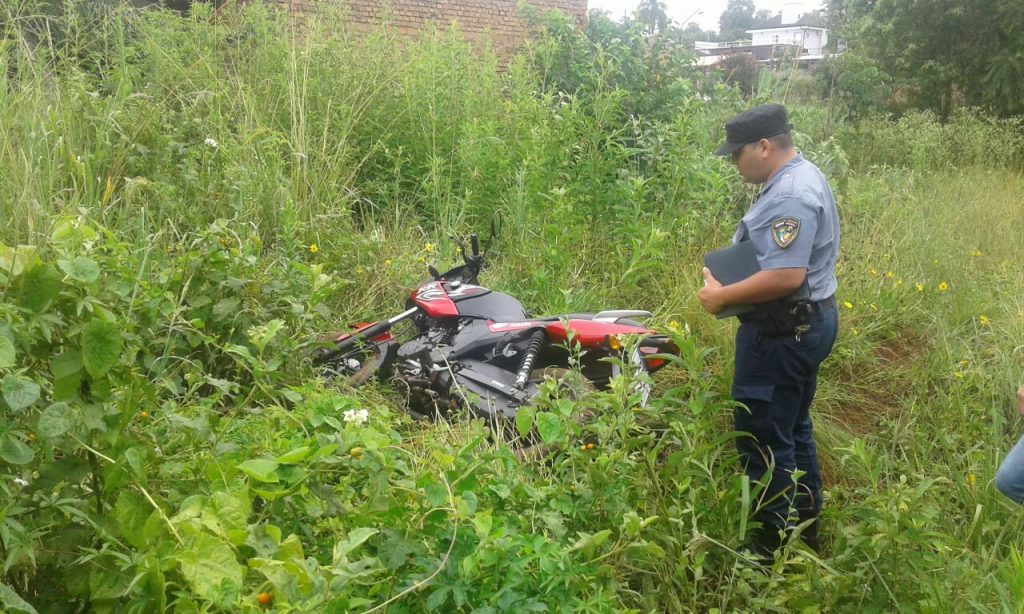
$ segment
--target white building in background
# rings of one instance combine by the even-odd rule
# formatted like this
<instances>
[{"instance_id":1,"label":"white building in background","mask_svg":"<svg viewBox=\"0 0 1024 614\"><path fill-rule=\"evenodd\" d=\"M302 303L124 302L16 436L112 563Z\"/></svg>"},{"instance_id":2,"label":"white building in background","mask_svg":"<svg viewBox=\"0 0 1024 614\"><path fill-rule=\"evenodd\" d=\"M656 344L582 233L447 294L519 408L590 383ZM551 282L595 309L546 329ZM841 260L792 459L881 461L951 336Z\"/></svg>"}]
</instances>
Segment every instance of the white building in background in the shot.
<instances>
[{"instance_id":1,"label":"white building in background","mask_svg":"<svg viewBox=\"0 0 1024 614\"><path fill-rule=\"evenodd\" d=\"M707 69L721 62L726 56L741 53L752 54L757 62L764 64L776 63L780 61L795 61L804 66L812 65L827 57L828 30L812 24L813 20L799 17L803 5L791 3L783 6L781 13L776 19L781 23L777 26L748 30L752 40L724 42L695 41L694 48L698 65Z\"/></svg>"},{"instance_id":2,"label":"white building in background","mask_svg":"<svg viewBox=\"0 0 1024 614\"><path fill-rule=\"evenodd\" d=\"M751 46L772 45L792 45L800 49L800 57L820 57L824 55L828 40L827 29L796 24L791 24L770 28L751 30L746 31L752 36Z\"/></svg>"},{"instance_id":3,"label":"white building in background","mask_svg":"<svg viewBox=\"0 0 1024 614\"><path fill-rule=\"evenodd\" d=\"M827 29L808 25L801 23L799 12L801 8L801 4L789 3L782 7L779 26L768 28L756 29L747 31L752 37L751 46L772 45L790 45L798 47L800 56L806 58L821 58L825 53L825 48L828 42Z\"/></svg>"}]
</instances>

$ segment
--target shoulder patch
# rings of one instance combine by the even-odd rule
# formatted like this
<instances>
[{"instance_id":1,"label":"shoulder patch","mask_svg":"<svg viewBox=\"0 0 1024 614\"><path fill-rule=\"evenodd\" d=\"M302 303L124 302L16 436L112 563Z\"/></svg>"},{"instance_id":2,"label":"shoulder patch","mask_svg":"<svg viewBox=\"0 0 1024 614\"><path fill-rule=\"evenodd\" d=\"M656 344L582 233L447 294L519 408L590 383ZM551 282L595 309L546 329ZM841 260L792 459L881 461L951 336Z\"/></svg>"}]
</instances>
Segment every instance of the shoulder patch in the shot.
<instances>
[{"instance_id":1,"label":"shoulder patch","mask_svg":"<svg viewBox=\"0 0 1024 614\"><path fill-rule=\"evenodd\" d=\"M781 217L772 221L771 226L771 230L772 238L779 247L784 249L791 245L793 241L797 238L801 224L799 219L792 217Z\"/></svg>"}]
</instances>

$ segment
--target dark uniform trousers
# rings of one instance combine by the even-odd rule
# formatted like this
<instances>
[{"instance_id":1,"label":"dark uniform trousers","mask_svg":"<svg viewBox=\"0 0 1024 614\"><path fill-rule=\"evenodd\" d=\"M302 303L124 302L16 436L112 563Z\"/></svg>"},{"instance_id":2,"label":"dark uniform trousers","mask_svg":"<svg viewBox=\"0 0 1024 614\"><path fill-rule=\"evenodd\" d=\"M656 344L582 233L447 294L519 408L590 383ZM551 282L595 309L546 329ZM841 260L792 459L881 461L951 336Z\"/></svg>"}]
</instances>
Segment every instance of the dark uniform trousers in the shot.
<instances>
[{"instance_id":1,"label":"dark uniform trousers","mask_svg":"<svg viewBox=\"0 0 1024 614\"><path fill-rule=\"evenodd\" d=\"M829 355L837 335L838 317L834 305L810 317L810 330L800 335L766 336L757 323L740 323L736 337L735 370L732 393L733 399L747 406L737 408L734 415L736 430L751 434L737 439L737 447L746 472L752 482L765 480L771 466L770 480L760 499L761 503L754 517L766 528L778 529L791 525L790 510L795 508L801 520L816 517L821 507L821 477L813 435L810 407L816 391L819 364ZM798 469L803 472L794 485L793 472Z\"/></svg>"}]
</instances>

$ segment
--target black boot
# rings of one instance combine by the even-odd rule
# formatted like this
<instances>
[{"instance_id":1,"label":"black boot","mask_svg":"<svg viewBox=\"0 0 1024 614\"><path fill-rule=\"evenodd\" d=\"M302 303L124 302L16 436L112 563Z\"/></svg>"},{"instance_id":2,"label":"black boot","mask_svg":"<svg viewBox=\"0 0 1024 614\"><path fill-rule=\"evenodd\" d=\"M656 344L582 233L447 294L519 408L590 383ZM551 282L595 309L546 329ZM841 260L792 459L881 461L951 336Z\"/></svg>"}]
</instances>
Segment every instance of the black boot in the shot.
<instances>
[{"instance_id":1,"label":"black boot","mask_svg":"<svg viewBox=\"0 0 1024 614\"><path fill-rule=\"evenodd\" d=\"M766 523L752 531L742 549L756 562L763 565L771 565L774 560L774 553L782 547L782 528Z\"/></svg>"},{"instance_id":2,"label":"black boot","mask_svg":"<svg viewBox=\"0 0 1024 614\"><path fill-rule=\"evenodd\" d=\"M820 523L817 512L798 510L798 523L803 526L807 521L811 521L809 525L803 527L800 533L801 540L812 550L817 554L821 554L821 540L819 531Z\"/></svg>"}]
</instances>

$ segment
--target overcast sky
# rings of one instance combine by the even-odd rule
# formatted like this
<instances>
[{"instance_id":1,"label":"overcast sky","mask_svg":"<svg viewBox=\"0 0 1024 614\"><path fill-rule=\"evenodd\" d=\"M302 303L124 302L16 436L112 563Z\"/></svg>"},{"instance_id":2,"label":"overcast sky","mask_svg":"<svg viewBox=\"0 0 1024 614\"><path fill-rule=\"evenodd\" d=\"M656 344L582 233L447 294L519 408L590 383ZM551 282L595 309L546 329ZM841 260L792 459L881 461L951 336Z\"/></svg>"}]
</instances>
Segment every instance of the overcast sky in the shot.
<instances>
[{"instance_id":1,"label":"overcast sky","mask_svg":"<svg viewBox=\"0 0 1024 614\"><path fill-rule=\"evenodd\" d=\"M718 19L726 7L727 0L664 0L669 17L678 23L685 24L691 21L695 22L704 30L718 31L719 27ZM608 13L616 20L632 12L639 5L639 0L588 0L588 9L599 9ZM785 4L793 4L801 7L796 11L801 14L816 9L821 4L821 0L754 0L755 10L767 9L775 15Z\"/></svg>"}]
</instances>

